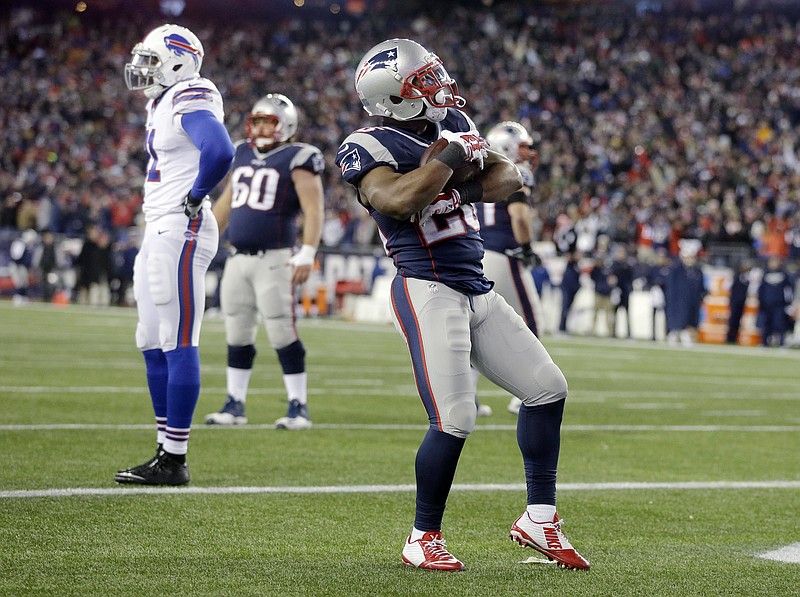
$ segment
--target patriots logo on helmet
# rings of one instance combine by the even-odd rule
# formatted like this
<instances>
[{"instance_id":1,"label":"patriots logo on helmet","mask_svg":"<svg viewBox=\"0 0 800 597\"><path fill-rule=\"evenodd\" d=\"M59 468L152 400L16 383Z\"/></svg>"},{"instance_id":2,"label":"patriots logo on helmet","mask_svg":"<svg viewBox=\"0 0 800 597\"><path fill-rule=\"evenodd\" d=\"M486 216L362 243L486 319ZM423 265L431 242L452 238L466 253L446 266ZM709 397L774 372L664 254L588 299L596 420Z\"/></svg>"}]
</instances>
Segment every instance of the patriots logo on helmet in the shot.
<instances>
[{"instance_id":1,"label":"patriots logo on helmet","mask_svg":"<svg viewBox=\"0 0 800 597\"><path fill-rule=\"evenodd\" d=\"M196 64L197 62L200 51L192 46L190 42L185 38L177 34L173 33L165 37L164 40L167 49L178 56L182 56L186 54L191 55Z\"/></svg>"},{"instance_id":2,"label":"patriots logo on helmet","mask_svg":"<svg viewBox=\"0 0 800 597\"><path fill-rule=\"evenodd\" d=\"M373 70L388 69L397 72L397 50L392 48L382 51L368 59L361 68L355 80L358 81L367 73Z\"/></svg>"}]
</instances>

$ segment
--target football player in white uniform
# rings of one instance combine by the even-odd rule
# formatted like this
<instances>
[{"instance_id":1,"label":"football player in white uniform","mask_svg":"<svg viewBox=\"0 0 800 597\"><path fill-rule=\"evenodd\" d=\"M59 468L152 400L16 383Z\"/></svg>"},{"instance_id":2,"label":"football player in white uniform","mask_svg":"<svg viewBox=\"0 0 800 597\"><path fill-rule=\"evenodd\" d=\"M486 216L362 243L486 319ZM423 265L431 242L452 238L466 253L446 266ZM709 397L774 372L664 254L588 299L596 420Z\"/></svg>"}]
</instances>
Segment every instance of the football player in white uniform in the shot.
<instances>
[{"instance_id":1,"label":"football player in white uniform","mask_svg":"<svg viewBox=\"0 0 800 597\"><path fill-rule=\"evenodd\" d=\"M143 211L146 223L143 241L134 265L134 291L139 319L136 331L136 345L143 352L149 389L156 420L158 446L155 456L143 464L116 472L115 480L120 483L150 485L184 485L190 480L186 456L192 417L200 391L200 366L198 346L205 301L205 274L218 248L218 227L207 195L225 176L233 159L234 148L223 122L223 105L221 95L213 83L199 74L204 53L201 42L192 32L181 26L167 24L153 30L133 48L131 62L125 65L125 80L129 90L140 91L148 98L145 145L149 157L144 187Z\"/></svg>"},{"instance_id":2,"label":"football player in white uniform","mask_svg":"<svg viewBox=\"0 0 800 597\"><path fill-rule=\"evenodd\" d=\"M494 290L506 300L524 320L529 329L538 336L541 330L539 325L543 320L542 308L531 271L537 259L531 245L533 238L533 218L531 205L534 183L533 171L538 161L538 155L533 148L533 138L519 122L503 121L492 127L486 135L486 139L492 149L504 155L517 165L523 180L523 186L505 201L496 203L480 203L476 204L485 251L483 263L486 276L495 283ZM512 397L507 409L514 414L518 414L522 401L516 397ZM489 408L479 404L478 409L479 417L482 409ZM472 370L477 385L478 371Z\"/></svg>"},{"instance_id":3,"label":"football player in white uniform","mask_svg":"<svg viewBox=\"0 0 800 597\"><path fill-rule=\"evenodd\" d=\"M227 372L227 399L221 410L206 416L206 424L246 424L245 402L256 351L255 344L260 318L281 365L288 402L288 412L274 423L278 429L301 430L312 427L307 405L307 377L305 365L305 350L296 330L294 289L309 279L320 240L324 217L323 185L320 176L324 169L324 158L319 149L310 145L291 141L298 128L298 113L292 102L284 95L275 93L264 96L255 103L247 120L247 140L238 143L229 181L213 209L223 233L227 227L228 238L235 252L227 258L221 282L221 305L225 318L226 339L228 345ZM302 246L296 253L294 249L298 234L297 217L303 213Z\"/></svg>"}]
</instances>

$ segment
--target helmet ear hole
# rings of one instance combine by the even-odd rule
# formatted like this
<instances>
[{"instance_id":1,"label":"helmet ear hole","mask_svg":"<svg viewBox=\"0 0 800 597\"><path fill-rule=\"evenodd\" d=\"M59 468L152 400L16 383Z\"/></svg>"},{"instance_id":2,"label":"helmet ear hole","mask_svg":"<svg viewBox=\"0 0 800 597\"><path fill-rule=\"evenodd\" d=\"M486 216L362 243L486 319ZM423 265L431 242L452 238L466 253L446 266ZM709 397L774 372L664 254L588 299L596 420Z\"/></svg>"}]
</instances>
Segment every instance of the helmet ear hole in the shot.
<instances>
[{"instance_id":1,"label":"helmet ear hole","mask_svg":"<svg viewBox=\"0 0 800 597\"><path fill-rule=\"evenodd\" d=\"M389 98L392 103L396 105L400 104L403 102L403 98L395 95L390 95Z\"/></svg>"}]
</instances>

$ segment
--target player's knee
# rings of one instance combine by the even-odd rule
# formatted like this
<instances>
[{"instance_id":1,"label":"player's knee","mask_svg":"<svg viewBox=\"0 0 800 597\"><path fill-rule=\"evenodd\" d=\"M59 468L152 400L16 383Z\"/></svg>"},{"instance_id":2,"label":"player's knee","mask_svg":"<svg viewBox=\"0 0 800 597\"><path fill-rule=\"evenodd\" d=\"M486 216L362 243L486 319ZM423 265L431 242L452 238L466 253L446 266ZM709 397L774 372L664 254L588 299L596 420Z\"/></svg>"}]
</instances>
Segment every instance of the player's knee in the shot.
<instances>
[{"instance_id":1,"label":"player's knee","mask_svg":"<svg viewBox=\"0 0 800 597\"><path fill-rule=\"evenodd\" d=\"M159 344L164 351L174 350L177 346L177 336L175 330L175 326L173 322L163 319L161 319L159 323Z\"/></svg>"},{"instance_id":2,"label":"player's knee","mask_svg":"<svg viewBox=\"0 0 800 597\"><path fill-rule=\"evenodd\" d=\"M568 386L567 381L563 373L560 369L554 362L550 361L541 365L534 370L533 377L536 383L536 391L523 398L523 402L528 406L540 405L558 401L566 398L568 393Z\"/></svg>"},{"instance_id":3,"label":"player's knee","mask_svg":"<svg viewBox=\"0 0 800 597\"><path fill-rule=\"evenodd\" d=\"M477 411L473 395L468 398L457 402L448 409L447 416L442 425L442 431L451 435L462 438L466 438L474 430L476 421Z\"/></svg>"},{"instance_id":4,"label":"player's knee","mask_svg":"<svg viewBox=\"0 0 800 597\"><path fill-rule=\"evenodd\" d=\"M270 344L274 350L280 350L292 344L298 340L295 328L291 319L286 317L279 317L272 319L266 319L265 326Z\"/></svg>"},{"instance_id":5,"label":"player's knee","mask_svg":"<svg viewBox=\"0 0 800 597\"><path fill-rule=\"evenodd\" d=\"M140 321L137 325L135 335L136 345L138 349L143 351L150 350L160 347L157 335L149 333L148 327L143 324Z\"/></svg>"}]
</instances>

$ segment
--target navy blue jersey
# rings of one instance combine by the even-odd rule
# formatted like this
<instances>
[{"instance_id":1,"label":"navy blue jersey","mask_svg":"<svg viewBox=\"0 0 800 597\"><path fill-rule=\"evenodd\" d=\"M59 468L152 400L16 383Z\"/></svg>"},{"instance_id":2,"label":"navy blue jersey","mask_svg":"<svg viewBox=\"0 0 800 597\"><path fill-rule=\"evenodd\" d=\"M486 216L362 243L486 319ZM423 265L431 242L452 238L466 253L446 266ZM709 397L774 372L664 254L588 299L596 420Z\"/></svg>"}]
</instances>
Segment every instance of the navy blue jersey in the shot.
<instances>
[{"instance_id":1,"label":"navy blue jersey","mask_svg":"<svg viewBox=\"0 0 800 597\"><path fill-rule=\"evenodd\" d=\"M432 216L422 227L408 220L398 220L380 213L370 206L366 207L377 224L387 255L392 258L400 276L440 282L460 292L468 294L485 294L493 285L484 276L482 267L483 243L479 233L480 227L473 205L466 205L450 213ZM340 166L344 180L357 188L362 178L373 169L385 165L402 175L419 167L420 158L429 145L445 130L460 132L475 128L471 120L461 111L449 108L446 119L429 127L432 134L427 138L393 126L370 127L357 130L346 138L337 152L336 164Z\"/></svg>"},{"instance_id":2,"label":"navy blue jersey","mask_svg":"<svg viewBox=\"0 0 800 597\"><path fill-rule=\"evenodd\" d=\"M501 253L508 249L515 249L519 244L514 237L508 207L508 201L493 203L479 203L475 205L481 228L481 234L486 249ZM533 174L527 167L517 165L523 179L523 184L529 192L528 197L530 199L534 183Z\"/></svg>"},{"instance_id":3,"label":"navy blue jersey","mask_svg":"<svg viewBox=\"0 0 800 597\"><path fill-rule=\"evenodd\" d=\"M318 175L324 170L324 159L319 149L310 145L299 143L289 143L280 146L262 155L244 141L237 144L231 172L232 198L228 236L231 243L237 250L266 250L293 247L298 237L297 216L302 210L291 176L294 169L301 168Z\"/></svg>"}]
</instances>

